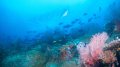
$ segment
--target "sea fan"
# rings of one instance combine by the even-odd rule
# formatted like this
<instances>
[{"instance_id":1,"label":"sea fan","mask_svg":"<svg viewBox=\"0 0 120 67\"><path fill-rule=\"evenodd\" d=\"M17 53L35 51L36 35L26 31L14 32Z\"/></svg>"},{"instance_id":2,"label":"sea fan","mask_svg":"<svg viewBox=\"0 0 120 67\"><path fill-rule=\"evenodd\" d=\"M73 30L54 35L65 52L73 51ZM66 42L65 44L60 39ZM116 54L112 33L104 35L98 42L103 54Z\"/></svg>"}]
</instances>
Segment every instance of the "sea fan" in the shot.
<instances>
[{"instance_id":1,"label":"sea fan","mask_svg":"<svg viewBox=\"0 0 120 67\"><path fill-rule=\"evenodd\" d=\"M87 64L87 65L92 65L93 66L97 60L101 59L99 58L101 54L104 52L102 50L103 50L103 47L105 45L105 43L108 38L108 36L107 33L103 32L103 33L98 33L98 34L93 35L93 37L91 38L91 40L89 44L86 45L86 47L83 46L83 47L81 47L82 44L80 43L80 44L78 44L77 48L78 48L79 54L80 54L80 57L85 64ZM91 67L91 66L89 66L89 67ZM87 66L88 67L88 66Z\"/></svg>"}]
</instances>

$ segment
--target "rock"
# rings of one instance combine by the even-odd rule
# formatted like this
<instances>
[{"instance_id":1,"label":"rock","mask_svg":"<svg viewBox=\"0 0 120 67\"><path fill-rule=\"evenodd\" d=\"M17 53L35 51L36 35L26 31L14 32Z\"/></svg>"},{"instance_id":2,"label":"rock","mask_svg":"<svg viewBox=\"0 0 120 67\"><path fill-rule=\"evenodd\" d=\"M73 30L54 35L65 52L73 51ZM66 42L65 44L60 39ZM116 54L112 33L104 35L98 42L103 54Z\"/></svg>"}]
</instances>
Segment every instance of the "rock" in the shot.
<instances>
[{"instance_id":1,"label":"rock","mask_svg":"<svg viewBox=\"0 0 120 67\"><path fill-rule=\"evenodd\" d=\"M79 67L78 63L77 65L75 61L66 61L66 63L65 61L61 67Z\"/></svg>"},{"instance_id":2,"label":"rock","mask_svg":"<svg viewBox=\"0 0 120 67\"><path fill-rule=\"evenodd\" d=\"M38 51L34 50L32 50L25 53L19 54L18 54L10 56L8 56L8 57L4 59L3 64L4 67L43 67L43 65L46 59L45 56Z\"/></svg>"},{"instance_id":3,"label":"rock","mask_svg":"<svg viewBox=\"0 0 120 67\"><path fill-rule=\"evenodd\" d=\"M48 62L46 65L46 67L59 67L58 63L52 62Z\"/></svg>"}]
</instances>

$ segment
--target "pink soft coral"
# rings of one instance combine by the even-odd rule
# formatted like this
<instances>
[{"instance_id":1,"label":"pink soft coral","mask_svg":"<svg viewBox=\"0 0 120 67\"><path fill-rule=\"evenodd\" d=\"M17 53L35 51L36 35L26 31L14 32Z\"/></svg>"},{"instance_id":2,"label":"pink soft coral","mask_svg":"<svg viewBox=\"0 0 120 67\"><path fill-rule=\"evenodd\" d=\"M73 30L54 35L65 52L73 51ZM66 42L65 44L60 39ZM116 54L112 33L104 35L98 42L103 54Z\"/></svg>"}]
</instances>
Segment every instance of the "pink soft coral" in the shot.
<instances>
[{"instance_id":1,"label":"pink soft coral","mask_svg":"<svg viewBox=\"0 0 120 67\"><path fill-rule=\"evenodd\" d=\"M103 53L102 49L103 51L103 46L104 46L106 41L108 38L108 37L107 33L103 32L104 33L100 33L93 35L93 37L91 39L90 43L86 45L88 46L84 47L81 47L82 44L78 44L78 46L77 47L80 54L80 57L84 63L88 65L92 65L93 66L96 61L99 60L100 55ZM90 67L92 66L88 66L86 67Z\"/></svg>"},{"instance_id":2,"label":"pink soft coral","mask_svg":"<svg viewBox=\"0 0 120 67\"><path fill-rule=\"evenodd\" d=\"M103 32L103 33L100 34L100 33L97 34L92 37L90 43L88 45L90 48L90 52L94 60L98 60L100 55L103 51L103 48L107 39L108 39L108 37L107 33Z\"/></svg>"}]
</instances>

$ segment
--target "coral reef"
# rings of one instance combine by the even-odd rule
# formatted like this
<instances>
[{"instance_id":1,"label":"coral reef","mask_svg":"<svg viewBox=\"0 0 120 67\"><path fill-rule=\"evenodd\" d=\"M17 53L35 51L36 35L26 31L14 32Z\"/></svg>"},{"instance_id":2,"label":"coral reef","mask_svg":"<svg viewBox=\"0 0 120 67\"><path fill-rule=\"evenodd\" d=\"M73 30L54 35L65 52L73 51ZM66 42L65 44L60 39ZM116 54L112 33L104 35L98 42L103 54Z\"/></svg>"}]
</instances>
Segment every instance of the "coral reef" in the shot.
<instances>
[{"instance_id":1,"label":"coral reef","mask_svg":"<svg viewBox=\"0 0 120 67\"><path fill-rule=\"evenodd\" d=\"M44 55L42 55L39 51L33 50L30 51L26 53L23 53L10 56L6 57L6 60L5 58L3 62L4 66L2 67L43 67L43 65L46 59Z\"/></svg>"},{"instance_id":2,"label":"coral reef","mask_svg":"<svg viewBox=\"0 0 120 67\"><path fill-rule=\"evenodd\" d=\"M120 40L114 40L112 41L102 49L106 50L114 50L118 49L119 51L120 45Z\"/></svg>"},{"instance_id":3,"label":"coral reef","mask_svg":"<svg viewBox=\"0 0 120 67\"><path fill-rule=\"evenodd\" d=\"M87 67L93 67L96 62L100 59L100 55L104 52L102 51L104 44L105 46L105 43L108 38L107 34L104 32L100 34L100 33L94 35L91 39L90 43L88 44L84 47L85 46L81 47L80 48L81 44L78 44L78 50L80 54L80 57L86 66Z\"/></svg>"},{"instance_id":4,"label":"coral reef","mask_svg":"<svg viewBox=\"0 0 120 67\"><path fill-rule=\"evenodd\" d=\"M110 41L111 42L106 42L108 38L108 37L107 33L103 32L104 33L99 33L92 36L92 38L90 38L90 42L89 43L85 41L83 42L79 42L82 40L78 40L66 43L67 44L57 44L57 43L53 46L52 44L52 46L48 44L39 42L35 43L36 45L30 49L24 52L20 52L15 54L16 53L11 53L11 55L9 54L10 55L4 58L6 59L2 59L2 61L3 67L113 67L111 66L119 67L119 64L116 63L120 63L120 45L120 41L119 39ZM88 39L87 41L89 41ZM17 46L16 48L18 48Z\"/></svg>"},{"instance_id":5,"label":"coral reef","mask_svg":"<svg viewBox=\"0 0 120 67\"><path fill-rule=\"evenodd\" d=\"M107 33L103 32L104 33L100 33L93 35L93 36L90 41L90 43L86 44L82 42L80 42L77 46L77 50L78 48L79 54L80 54L79 59L82 63L81 65L85 65L82 67L86 66L84 67L101 67L102 64L102 67L107 66L111 67L116 66L114 67L119 67L119 63L118 65L117 62L120 63L119 56L120 56L118 52L120 51L120 39L115 40L111 41L108 43L106 43L106 42L108 38L108 37Z\"/></svg>"},{"instance_id":6,"label":"coral reef","mask_svg":"<svg viewBox=\"0 0 120 67\"><path fill-rule=\"evenodd\" d=\"M114 31L115 25L114 21L112 21L108 23L105 25L105 30L108 34L109 36L113 36L112 35Z\"/></svg>"},{"instance_id":7,"label":"coral reef","mask_svg":"<svg viewBox=\"0 0 120 67\"><path fill-rule=\"evenodd\" d=\"M114 53L110 50L106 51L102 51L104 52L101 54L101 59L102 59L104 63L112 63L116 61L117 60Z\"/></svg>"}]
</instances>

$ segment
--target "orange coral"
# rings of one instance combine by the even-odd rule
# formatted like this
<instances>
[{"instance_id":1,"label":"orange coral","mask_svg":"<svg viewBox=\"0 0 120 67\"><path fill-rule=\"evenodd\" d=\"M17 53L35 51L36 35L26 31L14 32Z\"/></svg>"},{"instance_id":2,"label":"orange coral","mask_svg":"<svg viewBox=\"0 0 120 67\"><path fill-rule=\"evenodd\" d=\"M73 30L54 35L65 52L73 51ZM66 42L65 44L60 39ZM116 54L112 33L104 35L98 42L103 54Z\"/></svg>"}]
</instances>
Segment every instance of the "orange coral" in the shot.
<instances>
[{"instance_id":1,"label":"orange coral","mask_svg":"<svg viewBox=\"0 0 120 67\"><path fill-rule=\"evenodd\" d=\"M108 50L109 51L104 51L102 55L101 53L101 59L106 63L112 63L116 61L115 55L112 51Z\"/></svg>"},{"instance_id":2,"label":"orange coral","mask_svg":"<svg viewBox=\"0 0 120 67\"><path fill-rule=\"evenodd\" d=\"M61 54L60 52L60 55L62 56L60 56L62 60L69 60L72 56L71 52L70 51L70 46L68 45L64 46L60 49Z\"/></svg>"},{"instance_id":3,"label":"orange coral","mask_svg":"<svg viewBox=\"0 0 120 67\"><path fill-rule=\"evenodd\" d=\"M107 45L106 46L105 48L104 46L104 50L114 50L118 49L119 51L120 45L120 40L114 40L112 41Z\"/></svg>"}]
</instances>

